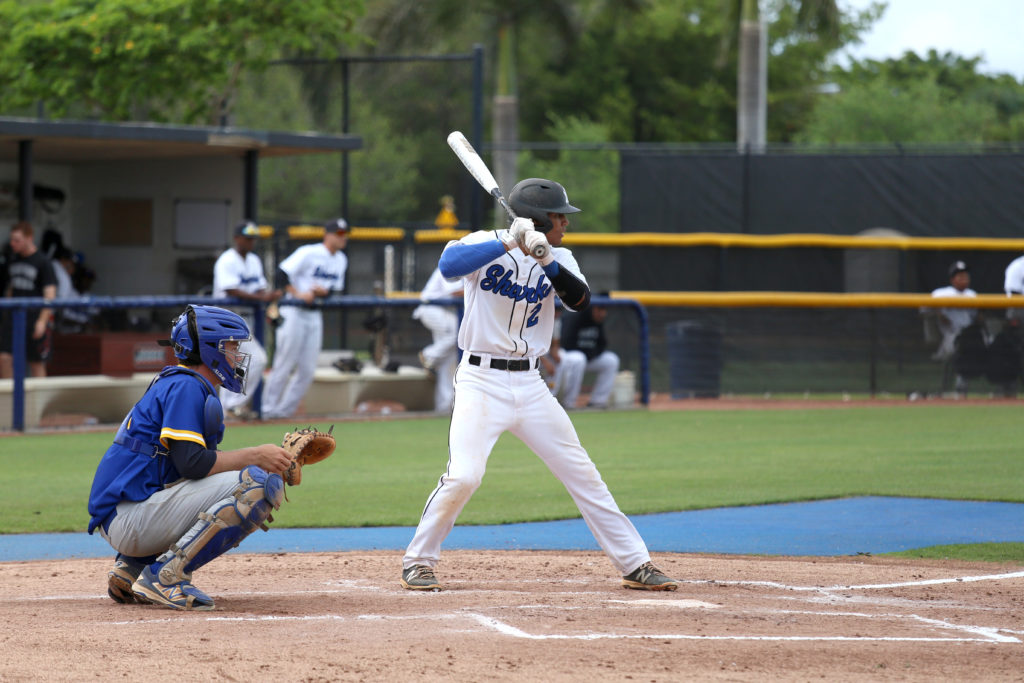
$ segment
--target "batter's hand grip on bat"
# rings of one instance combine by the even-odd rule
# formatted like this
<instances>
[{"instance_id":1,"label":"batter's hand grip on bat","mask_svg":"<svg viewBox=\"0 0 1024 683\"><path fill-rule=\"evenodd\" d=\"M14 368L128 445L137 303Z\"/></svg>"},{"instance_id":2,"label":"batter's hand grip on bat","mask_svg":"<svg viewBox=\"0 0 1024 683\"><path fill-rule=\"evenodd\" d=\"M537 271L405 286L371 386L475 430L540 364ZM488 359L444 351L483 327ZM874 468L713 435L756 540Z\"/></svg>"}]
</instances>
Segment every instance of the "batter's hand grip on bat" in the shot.
<instances>
[{"instance_id":1,"label":"batter's hand grip on bat","mask_svg":"<svg viewBox=\"0 0 1024 683\"><path fill-rule=\"evenodd\" d=\"M532 248L531 253L532 256L537 259L542 259L546 257L548 253L549 248L547 244L537 244Z\"/></svg>"}]
</instances>

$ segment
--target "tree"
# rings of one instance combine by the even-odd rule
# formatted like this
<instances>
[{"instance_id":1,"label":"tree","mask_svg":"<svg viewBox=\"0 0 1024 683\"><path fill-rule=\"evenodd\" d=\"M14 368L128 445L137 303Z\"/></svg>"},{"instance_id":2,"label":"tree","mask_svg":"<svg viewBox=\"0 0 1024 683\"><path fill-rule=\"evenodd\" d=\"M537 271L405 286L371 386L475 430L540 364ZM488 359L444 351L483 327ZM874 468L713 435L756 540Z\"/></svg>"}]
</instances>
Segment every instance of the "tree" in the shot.
<instances>
[{"instance_id":1,"label":"tree","mask_svg":"<svg viewBox=\"0 0 1024 683\"><path fill-rule=\"evenodd\" d=\"M1024 86L1009 75L989 76L976 71L981 58L965 58L949 52L941 53L931 50L924 58L908 51L900 59L855 61L847 69L835 68L831 74L838 93L821 94L806 127L797 137L798 141L823 144L852 143L972 143L1024 140Z\"/></svg>"},{"instance_id":2,"label":"tree","mask_svg":"<svg viewBox=\"0 0 1024 683\"><path fill-rule=\"evenodd\" d=\"M531 152L520 152L519 165L525 177L540 177L553 179L565 186L574 206L581 208L582 213L571 217L574 228L588 232L617 232L619 228L619 154L611 149L581 151L566 149L559 151L554 158L546 158ZM609 141L606 126L578 117L555 117L548 131L550 138L566 143L605 143Z\"/></svg>"},{"instance_id":3,"label":"tree","mask_svg":"<svg viewBox=\"0 0 1024 683\"><path fill-rule=\"evenodd\" d=\"M761 0L731 0L728 5L730 9L730 23L738 22L737 97L737 144L742 149L750 147L762 149L767 139L768 69L769 42L761 9ZM799 0L795 8L792 2L783 0L775 3L775 13L795 15L794 32L786 34L788 39L808 40L820 43L829 52L840 46L844 19L835 0ZM868 11L879 11L879 5Z\"/></svg>"},{"instance_id":4,"label":"tree","mask_svg":"<svg viewBox=\"0 0 1024 683\"><path fill-rule=\"evenodd\" d=\"M363 0L304 0L300 3L269 0L66 0L29 4L10 1L0 2L0 108L4 112L44 102L48 114L60 117L72 114L111 120L139 119L215 124L227 119L243 71L264 69L269 61L288 52L315 55L335 55L343 45L356 43L353 22L363 10Z\"/></svg>"},{"instance_id":5,"label":"tree","mask_svg":"<svg viewBox=\"0 0 1024 683\"><path fill-rule=\"evenodd\" d=\"M394 129L389 118L375 111L372 101L356 98L353 117L361 122L358 131L364 142L364 147L350 156L350 199L347 218L352 222L403 221L416 214L418 206L414 193L421 173L416 163L408 163L422 155L415 137ZM259 184L260 216L263 221L320 221L338 215L341 209L341 161L336 153L264 158L260 163ZM323 130L323 122L340 120L340 97L330 98L318 111L310 101L310 93L303 89L303 80L293 67L281 65L260 74L249 74L241 86L237 103L236 121L239 126L277 130ZM268 102L288 104L284 106L266 107Z\"/></svg>"}]
</instances>

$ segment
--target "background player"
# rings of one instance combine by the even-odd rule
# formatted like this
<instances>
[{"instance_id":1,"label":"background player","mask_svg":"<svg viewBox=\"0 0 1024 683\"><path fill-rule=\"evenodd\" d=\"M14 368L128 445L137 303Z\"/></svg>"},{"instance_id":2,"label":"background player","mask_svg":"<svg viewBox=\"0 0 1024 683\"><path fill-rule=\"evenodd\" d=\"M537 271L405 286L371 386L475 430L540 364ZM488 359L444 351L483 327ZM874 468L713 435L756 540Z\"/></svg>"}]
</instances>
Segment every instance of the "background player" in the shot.
<instances>
[{"instance_id":1,"label":"background player","mask_svg":"<svg viewBox=\"0 0 1024 683\"><path fill-rule=\"evenodd\" d=\"M7 266L7 288L3 295L10 297L39 297L52 300L56 297L57 283L54 267L49 258L39 250L34 241L34 232L31 223L22 221L11 227L9 242L11 253ZM25 346L28 363L28 374L33 377L42 377L46 375L46 364L52 352L53 310L49 308L28 309L26 317ZM13 377L13 342L10 318L12 311L4 311L4 318L0 327L0 377Z\"/></svg>"},{"instance_id":2,"label":"background player","mask_svg":"<svg viewBox=\"0 0 1024 683\"><path fill-rule=\"evenodd\" d=\"M435 375L435 390L434 399L436 412L446 412L450 410L454 399L453 377L458 361L457 337L458 329L458 315L451 307L424 303L413 310L412 317L420 321L432 333L432 343L421 350L420 357L421 364ZM447 281L436 267L421 292L421 300L425 302L462 296L463 286L461 279Z\"/></svg>"},{"instance_id":3,"label":"background player","mask_svg":"<svg viewBox=\"0 0 1024 683\"><path fill-rule=\"evenodd\" d=\"M560 362L557 370L563 405L568 409L575 409L586 371L596 373L596 379L586 407L606 408L611 394L620 364L619 356L607 348L607 340L603 326L608 312L605 306L592 305L584 311L567 313L562 316L560 344ZM557 397L560 392L553 390Z\"/></svg>"},{"instance_id":4,"label":"background player","mask_svg":"<svg viewBox=\"0 0 1024 683\"><path fill-rule=\"evenodd\" d=\"M229 297L262 302L278 301L281 295L280 290L269 290L261 259L253 250L260 230L254 222L246 221L235 227L232 247L221 254L214 266L213 297ZM224 387L220 387L220 400L225 410L237 417L251 418L255 415L249 407L253 396L262 380L267 361L267 354L262 344L254 338L241 344L239 351L249 355L250 360L245 394L233 392ZM251 309L244 309L237 312L252 330L253 314Z\"/></svg>"},{"instance_id":5,"label":"background player","mask_svg":"<svg viewBox=\"0 0 1024 683\"><path fill-rule=\"evenodd\" d=\"M342 251L347 243L349 228L346 220L339 218L325 223L325 234L321 243L301 246L279 264L278 270L279 284L289 295L306 303L308 307L292 306L280 306L282 322L276 333L273 365L265 386L262 406L263 418L290 417L296 412L301 401L313 381L319 355L322 348L323 323L321 310L311 306L318 300L343 291L348 258Z\"/></svg>"},{"instance_id":6,"label":"background player","mask_svg":"<svg viewBox=\"0 0 1024 683\"><path fill-rule=\"evenodd\" d=\"M177 609L210 610L215 602L191 583L192 572L238 544L268 519L272 508L280 507L284 484L280 476L292 462L286 450L271 443L229 451L216 450L224 432L223 415L215 387L220 385L232 392L244 391L248 357L237 350L250 333L239 315L221 308L189 305L173 324L169 342L181 364L164 368L127 415L97 467L89 498L89 533L96 531L119 553L108 576L108 595L118 603L149 602Z\"/></svg>"},{"instance_id":7,"label":"background player","mask_svg":"<svg viewBox=\"0 0 1024 683\"><path fill-rule=\"evenodd\" d=\"M445 278L465 277L465 311L457 339L464 352L456 373L454 406L450 428L448 467L428 499L417 528L403 559L402 586L414 590L441 590L433 569L439 560L441 545L463 508L481 482L492 447L503 432L510 431L538 455L569 492L599 544L622 575L625 587L652 590L675 590L679 585L652 565L646 545L628 518L622 513L579 440L566 412L552 395L536 367L551 342L556 292L567 308L580 311L589 305L590 291L570 251L559 246L569 223L565 214L580 211L570 205L564 188L554 181L532 178L520 181L509 194L509 203L518 216L509 230L477 231L447 245L438 263ZM547 256L538 260L529 255L534 246L550 244Z\"/></svg>"}]
</instances>

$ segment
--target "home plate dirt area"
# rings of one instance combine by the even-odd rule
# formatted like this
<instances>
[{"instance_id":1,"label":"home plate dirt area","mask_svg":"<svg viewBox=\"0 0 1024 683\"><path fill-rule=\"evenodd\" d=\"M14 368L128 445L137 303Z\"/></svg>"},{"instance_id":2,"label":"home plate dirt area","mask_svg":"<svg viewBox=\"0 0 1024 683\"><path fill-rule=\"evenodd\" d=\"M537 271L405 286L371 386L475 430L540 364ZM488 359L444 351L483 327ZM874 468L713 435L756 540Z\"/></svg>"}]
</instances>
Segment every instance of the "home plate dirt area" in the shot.
<instances>
[{"instance_id":1,"label":"home plate dirt area","mask_svg":"<svg viewBox=\"0 0 1024 683\"><path fill-rule=\"evenodd\" d=\"M454 551L445 553L436 571L447 590L437 593L410 592L399 585L401 552L379 552L252 554L233 552L197 571L193 581L217 601L214 612L179 612L149 605L117 605L104 594L109 560L90 559L0 563L0 589L4 597L4 619L0 621L0 680L135 680L156 675L180 680L381 681L518 681L841 680L1021 680L1024 670L1024 569L1020 566L871 557L791 558L657 553L654 562L683 583L676 593L624 590L608 559L596 552Z\"/></svg>"}]
</instances>

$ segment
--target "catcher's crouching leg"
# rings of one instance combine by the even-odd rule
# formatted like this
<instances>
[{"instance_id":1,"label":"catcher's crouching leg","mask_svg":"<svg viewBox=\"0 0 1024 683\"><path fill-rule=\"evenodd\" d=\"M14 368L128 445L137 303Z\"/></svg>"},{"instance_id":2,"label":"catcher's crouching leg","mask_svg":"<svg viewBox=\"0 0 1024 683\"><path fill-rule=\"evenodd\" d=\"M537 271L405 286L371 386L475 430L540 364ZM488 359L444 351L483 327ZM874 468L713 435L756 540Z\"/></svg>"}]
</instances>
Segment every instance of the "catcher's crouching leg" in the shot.
<instances>
[{"instance_id":1,"label":"catcher's crouching leg","mask_svg":"<svg viewBox=\"0 0 1024 683\"><path fill-rule=\"evenodd\" d=\"M183 610L211 610L214 606L213 600L191 583L192 572L233 548L258 528L266 528L266 522L272 521L271 509L279 509L284 496L283 480L279 475L270 474L255 466L250 466L239 473L239 483L229 496L219 501L206 511L199 514L199 520L182 538L151 565L144 569L132 587L135 597L142 602L149 602Z\"/></svg>"}]
</instances>

